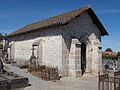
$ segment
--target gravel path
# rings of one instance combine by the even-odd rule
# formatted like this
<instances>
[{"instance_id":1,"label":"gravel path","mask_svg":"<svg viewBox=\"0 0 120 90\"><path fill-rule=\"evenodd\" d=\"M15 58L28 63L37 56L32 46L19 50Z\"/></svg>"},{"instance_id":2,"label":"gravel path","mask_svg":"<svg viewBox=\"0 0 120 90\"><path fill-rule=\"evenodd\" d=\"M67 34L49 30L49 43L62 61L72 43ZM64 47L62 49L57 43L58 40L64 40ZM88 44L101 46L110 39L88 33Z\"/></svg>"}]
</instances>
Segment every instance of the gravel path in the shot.
<instances>
[{"instance_id":1,"label":"gravel path","mask_svg":"<svg viewBox=\"0 0 120 90\"><path fill-rule=\"evenodd\" d=\"M45 81L44 81L39 78L34 76L29 73L25 73L27 72L27 70L18 68L18 67L10 65L11 64L4 64L5 67L4 68L5 70L14 72L15 73L19 75L21 75L25 77L28 77L29 81L29 83L33 86L34 86L35 89L36 88L35 90L43 90L45 89L41 89L44 87L45 83ZM31 88L34 88L32 86ZM34 89L30 89L32 90Z\"/></svg>"},{"instance_id":2,"label":"gravel path","mask_svg":"<svg viewBox=\"0 0 120 90\"><path fill-rule=\"evenodd\" d=\"M22 69L19 68L8 64L3 64L5 65L5 69L9 71L11 71L15 73L29 78L30 85L31 83L32 85L32 86L22 89L16 89L19 90L99 90L97 89L98 83L97 85L98 80L97 82L97 77L96 77L92 75L88 75L88 74L83 76L83 77L76 78L66 77L60 79L62 80L52 81L46 81L42 80L39 78L34 76L29 73L26 73L26 70Z\"/></svg>"}]
</instances>

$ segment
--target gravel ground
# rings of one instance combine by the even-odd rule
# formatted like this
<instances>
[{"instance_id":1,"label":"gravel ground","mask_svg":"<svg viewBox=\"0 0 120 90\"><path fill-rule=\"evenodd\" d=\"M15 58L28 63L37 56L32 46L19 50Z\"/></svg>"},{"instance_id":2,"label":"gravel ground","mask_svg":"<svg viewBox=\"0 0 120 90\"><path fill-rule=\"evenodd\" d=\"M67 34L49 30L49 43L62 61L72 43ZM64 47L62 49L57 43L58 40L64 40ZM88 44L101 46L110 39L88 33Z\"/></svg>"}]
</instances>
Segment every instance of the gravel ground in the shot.
<instances>
[{"instance_id":1,"label":"gravel ground","mask_svg":"<svg viewBox=\"0 0 120 90\"><path fill-rule=\"evenodd\" d=\"M98 80L97 82L97 77L93 76L94 75L89 75L87 74L82 77L77 78L65 77L60 79L62 80L52 81L46 81L42 80L39 78L34 76L29 73L27 73L25 69L21 69L17 67L13 66L9 64L3 64L5 65L5 69L9 71L11 71L15 73L29 78L29 81L32 86L26 87L27 88L15 89L16 90L99 90L97 89L98 83L97 85Z\"/></svg>"},{"instance_id":2,"label":"gravel ground","mask_svg":"<svg viewBox=\"0 0 120 90\"><path fill-rule=\"evenodd\" d=\"M97 77L90 75L84 75L84 76L80 78L81 77L77 78L73 78L67 77L69 78L66 77L61 79L61 80L54 82L49 82L51 81L47 82L46 81L46 86L48 86L44 89L47 90L97 90L97 85L98 87L97 81Z\"/></svg>"}]
</instances>

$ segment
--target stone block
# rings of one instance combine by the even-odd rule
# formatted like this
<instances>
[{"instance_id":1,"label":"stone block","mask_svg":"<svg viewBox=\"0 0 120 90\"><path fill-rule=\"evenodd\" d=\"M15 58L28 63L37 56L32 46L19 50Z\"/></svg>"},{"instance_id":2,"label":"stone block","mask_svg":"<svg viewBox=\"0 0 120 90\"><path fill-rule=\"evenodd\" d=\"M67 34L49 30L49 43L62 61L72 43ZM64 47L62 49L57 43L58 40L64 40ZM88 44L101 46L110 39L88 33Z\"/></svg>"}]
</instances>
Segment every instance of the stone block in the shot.
<instances>
[{"instance_id":1,"label":"stone block","mask_svg":"<svg viewBox=\"0 0 120 90\"><path fill-rule=\"evenodd\" d=\"M76 71L76 77L81 77L82 76L82 72L80 71Z\"/></svg>"},{"instance_id":2,"label":"stone block","mask_svg":"<svg viewBox=\"0 0 120 90\"><path fill-rule=\"evenodd\" d=\"M28 78L26 78L20 77L22 78L12 79L10 83L11 85L11 87L12 89L17 88L27 87L28 85Z\"/></svg>"},{"instance_id":3,"label":"stone block","mask_svg":"<svg viewBox=\"0 0 120 90\"><path fill-rule=\"evenodd\" d=\"M4 78L0 77L0 90L7 90L7 80Z\"/></svg>"},{"instance_id":4,"label":"stone block","mask_svg":"<svg viewBox=\"0 0 120 90\"><path fill-rule=\"evenodd\" d=\"M29 82L28 78L15 74L9 73L4 73L6 74L2 74L1 76L3 79L4 77L7 82L7 88L10 89L14 89L18 88L27 87L29 84ZM5 81L5 83L6 83L6 82Z\"/></svg>"}]
</instances>

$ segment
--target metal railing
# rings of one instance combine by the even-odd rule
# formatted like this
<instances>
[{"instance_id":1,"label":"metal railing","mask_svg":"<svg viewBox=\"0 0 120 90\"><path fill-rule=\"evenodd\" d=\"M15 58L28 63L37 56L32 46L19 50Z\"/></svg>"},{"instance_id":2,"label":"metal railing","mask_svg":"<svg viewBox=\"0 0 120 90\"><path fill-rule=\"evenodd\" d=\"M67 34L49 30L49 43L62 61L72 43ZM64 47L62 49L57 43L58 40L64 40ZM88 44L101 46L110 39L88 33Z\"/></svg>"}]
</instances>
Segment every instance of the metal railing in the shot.
<instances>
[{"instance_id":1,"label":"metal railing","mask_svg":"<svg viewBox=\"0 0 120 90\"><path fill-rule=\"evenodd\" d=\"M99 75L99 79L98 90L120 90L120 76L119 78L120 74L120 70L119 72L115 72L113 77L109 77L109 74L101 75Z\"/></svg>"},{"instance_id":2,"label":"metal railing","mask_svg":"<svg viewBox=\"0 0 120 90\"><path fill-rule=\"evenodd\" d=\"M60 78L58 74L58 68L54 67L48 67L44 65L39 66L38 68L34 67L29 68L29 71L34 75L39 77L44 80L59 80Z\"/></svg>"}]
</instances>

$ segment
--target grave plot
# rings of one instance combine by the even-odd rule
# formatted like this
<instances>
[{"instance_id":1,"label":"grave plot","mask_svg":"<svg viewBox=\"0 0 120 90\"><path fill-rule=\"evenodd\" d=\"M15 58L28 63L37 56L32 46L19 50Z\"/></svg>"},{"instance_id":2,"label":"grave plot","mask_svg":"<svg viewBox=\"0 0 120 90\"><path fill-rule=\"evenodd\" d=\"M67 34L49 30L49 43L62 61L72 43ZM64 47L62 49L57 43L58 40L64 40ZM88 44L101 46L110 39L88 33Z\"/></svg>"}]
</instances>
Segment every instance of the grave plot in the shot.
<instances>
[{"instance_id":1,"label":"grave plot","mask_svg":"<svg viewBox=\"0 0 120 90\"><path fill-rule=\"evenodd\" d=\"M29 81L27 77L25 77L15 74L11 72L8 73L7 71L6 73L2 74L0 76L1 79L0 79L2 84L1 84L1 87L6 87L7 89L16 89L16 88L22 88L22 87L26 87L29 86ZM7 85L6 85L6 82L7 82ZM5 84L4 83L5 83ZM3 85L4 84L4 85ZM3 90L4 90L4 89ZM6 89L5 90L6 90Z\"/></svg>"},{"instance_id":2,"label":"grave plot","mask_svg":"<svg viewBox=\"0 0 120 90\"><path fill-rule=\"evenodd\" d=\"M41 78L41 79L49 81L47 80L60 80L61 76L58 75L58 68L45 66L46 65L40 65L40 66L36 68L35 66L31 67L30 67L28 71L32 74L36 76Z\"/></svg>"}]
</instances>

